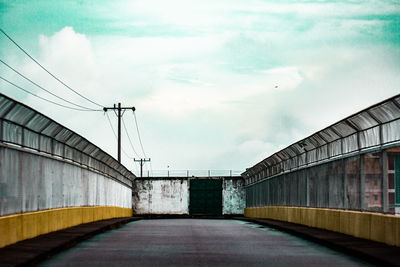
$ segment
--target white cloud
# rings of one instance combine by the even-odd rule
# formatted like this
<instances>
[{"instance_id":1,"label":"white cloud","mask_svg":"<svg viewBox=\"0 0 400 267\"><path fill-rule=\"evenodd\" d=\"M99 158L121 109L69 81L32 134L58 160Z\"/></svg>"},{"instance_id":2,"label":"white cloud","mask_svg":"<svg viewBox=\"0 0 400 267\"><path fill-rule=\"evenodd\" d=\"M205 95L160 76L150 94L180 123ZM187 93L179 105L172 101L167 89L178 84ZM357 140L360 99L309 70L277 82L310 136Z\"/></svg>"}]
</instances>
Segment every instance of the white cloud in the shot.
<instances>
[{"instance_id":1,"label":"white cloud","mask_svg":"<svg viewBox=\"0 0 400 267\"><path fill-rule=\"evenodd\" d=\"M120 9L104 8L117 31L83 34L68 26L51 35L40 35L39 40L40 53L37 58L61 79L84 95L105 105L117 103L136 106L142 133L142 138L147 154L153 161L153 168L204 168L243 169L297 140L373 103L399 92L399 49L389 45L385 47L375 43L368 31L381 33L382 21L368 21L364 15L393 13L393 5L382 1L375 1L365 5L342 3L286 4L257 1L246 3L239 1L206 2L184 1L127 1L123 4L116 3ZM31 98L28 103L76 131L114 155L116 143L103 114L69 112ZM28 64L17 56L19 66L36 81L66 98L86 105L90 104L62 87L33 63ZM125 113L126 122L138 151L137 137L133 133L135 128L131 114ZM133 163L124 156L124 161L130 169ZM365 36L371 43L357 43ZM125 150L130 151L126 137L124 137ZM115 115L110 112L110 116L115 128Z\"/></svg>"},{"instance_id":2,"label":"white cloud","mask_svg":"<svg viewBox=\"0 0 400 267\"><path fill-rule=\"evenodd\" d=\"M91 84L96 78L96 67L95 56L90 42L85 35L77 33L70 27L65 27L50 37L42 35L39 36L39 45L41 52L40 60L44 66L56 74L64 78L62 80L73 82L75 87L83 87L86 92L91 88Z\"/></svg>"}]
</instances>

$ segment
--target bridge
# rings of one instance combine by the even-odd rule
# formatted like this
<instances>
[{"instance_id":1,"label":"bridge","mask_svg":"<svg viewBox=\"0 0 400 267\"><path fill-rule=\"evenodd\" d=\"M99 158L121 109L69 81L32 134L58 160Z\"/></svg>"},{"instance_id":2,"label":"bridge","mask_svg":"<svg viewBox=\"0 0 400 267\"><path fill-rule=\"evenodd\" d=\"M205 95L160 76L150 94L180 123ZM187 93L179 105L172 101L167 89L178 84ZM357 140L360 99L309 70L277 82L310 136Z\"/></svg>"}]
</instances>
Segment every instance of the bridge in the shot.
<instances>
[{"instance_id":1,"label":"bridge","mask_svg":"<svg viewBox=\"0 0 400 267\"><path fill-rule=\"evenodd\" d=\"M312 239L327 240L329 235L336 235L330 240L350 240L370 247L379 248L393 259L388 263L395 264L400 246L400 139L400 95L393 97L350 116L277 152L241 173L234 172L198 175L168 173L157 177L137 177L111 156L88 140L30 107L1 94L0 99L0 248L7 257L20 246L32 248L32 242L49 242L49 235L61 239L76 232L95 232L103 227L134 220L121 228L95 237L76 247L69 253L56 256L48 263L60 265L63 261L84 264L91 258L93 265L110 264L103 253L108 253L115 263L128 264L126 257L141 265L157 264L182 265L238 265L291 264L295 263L319 265L336 263L356 266L360 261L275 230L271 227L310 237L319 231ZM178 216L187 220L168 219L148 219L153 217ZM97 247L89 254L85 255L85 246ZM120 251L105 249L111 243ZM236 220L221 220L227 218Z\"/></svg>"}]
</instances>

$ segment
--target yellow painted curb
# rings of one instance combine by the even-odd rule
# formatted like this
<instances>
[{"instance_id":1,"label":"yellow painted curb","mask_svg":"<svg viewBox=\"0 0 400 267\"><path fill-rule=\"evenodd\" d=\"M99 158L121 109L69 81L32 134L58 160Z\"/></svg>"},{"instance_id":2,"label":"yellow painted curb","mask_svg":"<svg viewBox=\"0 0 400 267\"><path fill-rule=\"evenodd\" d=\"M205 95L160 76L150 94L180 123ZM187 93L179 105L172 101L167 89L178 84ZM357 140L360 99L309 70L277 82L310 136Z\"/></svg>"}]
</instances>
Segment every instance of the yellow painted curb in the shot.
<instances>
[{"instance_id":1,"label":"yellow painted curb","mask_svg":"<svg viewBox=\"0 0 400 267\"><path fill-rule=\"evenodd\" d=\"M106 219L122 217L132 217L132 209L128 208L105 206L99 206L97 207L75 207L55 209L46 210L35 212L24 213L11 215L0 217L0 248L23 240L35 237L39 235L44 234L62 229L85 223Z\"/></svg>"},{"instance_id":2,"label":"yellow painted curb","mask_svg":"<svg viewBox=\"0 0 400 267\"><path fill-rule=\"evenodd\" d=\"M400 246L400 216L388 215L377 213L342 210L333 209L298 207L274 206L269 206L265 207L259 207L245 208L244 213L245 217L260 218L265 218L291 222L342 233L379 242L385 243L389 245Z\"/></svg>"}]
</instances>

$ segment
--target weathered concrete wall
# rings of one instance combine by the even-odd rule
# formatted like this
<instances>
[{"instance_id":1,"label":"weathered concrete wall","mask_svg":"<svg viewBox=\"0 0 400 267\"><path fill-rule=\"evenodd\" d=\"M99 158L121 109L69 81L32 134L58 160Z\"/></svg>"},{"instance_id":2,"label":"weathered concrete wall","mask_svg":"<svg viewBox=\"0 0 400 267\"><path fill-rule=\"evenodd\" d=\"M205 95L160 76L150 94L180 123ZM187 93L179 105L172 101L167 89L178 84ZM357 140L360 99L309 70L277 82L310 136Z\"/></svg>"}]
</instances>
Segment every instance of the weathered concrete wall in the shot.
<instances>
[{"instance_id":1,"label":"weathered concrete wall","mask_svg":"<svg viewBox=\"0 0 400 267\"><path fill-rule=\"evenodd\" d=\"M188 192L188 180L176 178L168 179L169 178L161 179L153 179L136 179L134 189L133 206L134 214L188 214L189 193Z\"/></svg>"},{"instance_id":2,"label":"weathered concrete wall","mask_svg":"<svg viewBox=\"0 0 400 267\"><path fill-rule=\"evenodd\" d=\"M229 179L227 178L223 179L223 192L222 190L223 198L223 214L244 214L244 209L246 205L245 200L245 194L246 194L244 186L244 180L241 178L235 178L233 177Z\"/></svg>"},{"instance_id":3,"label":"weathered concrete wall","mask_svg":"<svg viewBox=\"0 0 400 267\"><path fill-rule=\"evenodd\" d=\"M22 149L14 148L0 145L0 216L29 212L59 208L89 206L110 206L126 208L131 208L132 198L132 193L131 188L123 184L100 173L84 168L77 164L60 159L56 159L34 152L29 152Z\"/></svg>"},{"instance_id":4,"label":"weathered concrete wall","mask_svg":"<svg viewBox=\"0 0 400 267\"><path fill-rule=\"evenodd\" d=\"M153 178L138 178L134 181L133 188L133 210L134 214L189 214L189 201L190 199L189 180L194 178L175 177ZM222 195L223 199L223 214L243 214L245 206L245 197L244 180L239 177L220 177L223 181Z\"/></svg>"}]
</instances>

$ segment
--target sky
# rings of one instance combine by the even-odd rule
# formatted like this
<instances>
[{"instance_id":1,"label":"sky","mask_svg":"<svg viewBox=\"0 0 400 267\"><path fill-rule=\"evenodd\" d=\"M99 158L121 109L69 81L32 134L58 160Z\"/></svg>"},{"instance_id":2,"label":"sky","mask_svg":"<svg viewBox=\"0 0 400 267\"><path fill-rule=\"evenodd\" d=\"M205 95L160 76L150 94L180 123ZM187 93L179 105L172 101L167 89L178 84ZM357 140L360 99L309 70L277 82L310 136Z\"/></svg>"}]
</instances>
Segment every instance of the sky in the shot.
<instances>
[{"instance_id":1,"label":"sky","mask_svg":"<svg viewBox=\"0 0 400 267\"><path fill-rule=\"evenodd\" d=\"M229 170L242 171L281 149L373 104L400 93L400 1L351 1L293 1L231 0L209 1L173 0L169 1L101 0L92 1L0 0L0 27L43 66L69 86L94 102L109 107L119 102L125 107L135 107L143 150L140 144L132 111L126 111L123 117L129 138L123 129L122 142L123 149L122 164L137 174L139 169L132 158L151 158L151 165L146 162L145 171L172 170ZM113 156L117 158L117 142L105 113L74 111L51 104L0 81L0 92L32 107L88 139ZM0 33L0 59L40 85L67 100L94 109L99 107L68 90L40 68ZM39 96L61 103L61 101L29 83L0 63L0 75ZM117 117L113 112L107 112L113 128L117 129Z\"/></svg>"}]
</instances>

